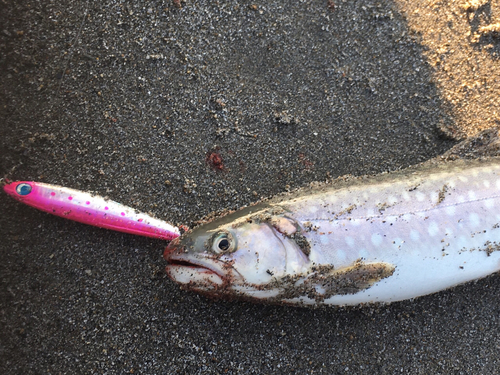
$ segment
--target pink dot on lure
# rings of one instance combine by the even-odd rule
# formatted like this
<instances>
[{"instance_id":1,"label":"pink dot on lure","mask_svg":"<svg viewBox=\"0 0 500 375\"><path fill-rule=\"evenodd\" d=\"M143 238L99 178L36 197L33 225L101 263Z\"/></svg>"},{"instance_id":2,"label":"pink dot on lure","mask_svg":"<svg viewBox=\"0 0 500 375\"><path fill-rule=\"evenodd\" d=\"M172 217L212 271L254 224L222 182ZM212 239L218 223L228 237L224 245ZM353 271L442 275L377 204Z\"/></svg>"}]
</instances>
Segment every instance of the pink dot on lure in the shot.
<instances>
[{"instance_id":1,"label":"pink dot on lure","mask_svg":"<svg viewBox=\"0 0 500 375\"><path fill-rule=\"evenodd\" d=\"M4 191L15 199L19 201L43 211L72 220L99 227L139 235L167 240L172 240L180 235L179 229L164 221L157 219L113 201L78 190L43 183L28 181L18 181L4 185ZM86 207L81 207L77 202L86 202ZM125 212L129 213L125 219Z\"/></svg>"}]
</instances>

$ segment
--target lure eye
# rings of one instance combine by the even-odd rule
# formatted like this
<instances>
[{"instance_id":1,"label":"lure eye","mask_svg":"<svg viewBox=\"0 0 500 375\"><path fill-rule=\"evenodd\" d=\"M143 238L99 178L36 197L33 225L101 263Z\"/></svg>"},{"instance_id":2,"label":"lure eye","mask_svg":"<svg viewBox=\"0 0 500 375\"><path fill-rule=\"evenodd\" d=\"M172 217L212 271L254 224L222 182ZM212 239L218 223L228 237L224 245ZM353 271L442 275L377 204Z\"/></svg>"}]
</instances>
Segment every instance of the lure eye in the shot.
<instances>
[{"instance_id":1,"label":"lure eye","mask_svg":"<svg viewBox=\"0 0 500 375\"><path fill-rule=\"evenodd\" d=\"M236 249L236 241L230 233L226 232L219 232L213 237L212 246L212 250L216 253L220 254L232 252Z\"/></svg>"},{"instance_id":2,"label":"lure eye","mask_svg":"<svg viewBox=\"0 0 500 375\"><path fill-rule=\"evenodd\" d=\"M16 186L16 190L17 194L22 195L20 196L25 196L31 193L32 189L31 185L30 185L26 183L22 183Z\"/></svg>"}]
</instances>

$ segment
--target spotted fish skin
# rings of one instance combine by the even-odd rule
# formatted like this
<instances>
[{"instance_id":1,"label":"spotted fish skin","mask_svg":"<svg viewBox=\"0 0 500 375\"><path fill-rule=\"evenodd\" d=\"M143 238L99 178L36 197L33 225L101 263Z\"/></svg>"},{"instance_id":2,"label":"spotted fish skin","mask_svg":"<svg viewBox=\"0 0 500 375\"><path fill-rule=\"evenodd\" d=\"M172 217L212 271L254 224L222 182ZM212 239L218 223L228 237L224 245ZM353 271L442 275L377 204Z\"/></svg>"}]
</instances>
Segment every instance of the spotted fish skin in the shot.
<instances>
[{"instance_id":1,"label":"spotted fish skin","mask_svg":"<svg viewBox=\"0 0 500 375\"><path fill-rule=\"evenodd\" d=\"M356 304L366 302L388 302L407 299L432 293L468 281L483 277L500 269L500 230L500 160L494 159L487 161L461 161L428 166L394 174L390 173L373 178L359 179L343 183L344 187L325 187L323 191L276 202L286 211L288 216L306 229L302 232L312 248L308 259L317 264L331 264L340 269L350 266L360 259L366 262L382 262L394 265L395 269L392 275L381 280L371 287L358 293L333 296L325 300L325 304ZM315 303L306 297L305 303Z\"/></svg>"},{"instance_id":2,"label":"spotted fish skin","mask_svg":"<svg viewBox=\"0 0 500 375\"><path fill-rule=\"evenodd\" d=\"M187 233L172 242L163 254L169 263L166 273L185 288L218 296L305 305L350 305L379 302L387 303L426 295L487 275L500 270L500 164L498 157L478 160L430 163L402 171L367 177L338 179L332 183L319 185L260 203L216 220Z\"/></svg>"}]
</instances>

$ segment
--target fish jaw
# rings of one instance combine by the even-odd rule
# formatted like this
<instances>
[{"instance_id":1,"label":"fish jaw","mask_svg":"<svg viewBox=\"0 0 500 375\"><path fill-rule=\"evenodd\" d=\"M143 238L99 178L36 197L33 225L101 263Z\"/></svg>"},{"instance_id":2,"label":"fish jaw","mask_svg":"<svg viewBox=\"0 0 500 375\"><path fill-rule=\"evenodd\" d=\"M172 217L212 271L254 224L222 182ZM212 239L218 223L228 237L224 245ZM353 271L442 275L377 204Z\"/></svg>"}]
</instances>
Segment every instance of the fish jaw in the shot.
<instances>
[{"instance_id":1,"label":"fish jaw","mask_svg":"<svg viewBox=\"0 0 500 375\"><path fill-rule=\"evenodd\" d=\"M188 246L185 245L183 237L179 237L170 242L164 252L164 257L168 263L166 267L166 273L172 280L181 285L182 288L210 294L211 291L222 290L234 282L234 271L231 266L231 264L220 261L207 253L193 253L188 250Z\"/></svg>"},{"instance_id":2,"label":"fish jaw","mask_svg":"<svg viewBox=\"0 0 500 375\"><path fill-rule=\"evenodd\" d=\"M184 286L188 289L191 289L199 291L204 291L216 290L224 284L225 280L222 276L205 267L198 267L193 264L185 265L175 262L168 265L166 268L167 275L173 280L182 286Z\"/></svg>"}]
</instances>

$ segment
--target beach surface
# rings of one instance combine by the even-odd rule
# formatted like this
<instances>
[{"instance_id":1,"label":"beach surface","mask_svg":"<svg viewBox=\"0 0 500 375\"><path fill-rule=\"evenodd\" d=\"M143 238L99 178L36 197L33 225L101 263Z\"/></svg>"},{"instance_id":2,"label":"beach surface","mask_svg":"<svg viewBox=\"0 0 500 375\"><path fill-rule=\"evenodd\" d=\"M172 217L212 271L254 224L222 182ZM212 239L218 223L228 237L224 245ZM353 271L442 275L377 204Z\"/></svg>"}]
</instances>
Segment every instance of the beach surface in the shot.
<instances>
[{"instance_id":1,"label":"beach surface","mask_svg":"<svg viewBox=\"0 0 500 375\"><path fill-rule=\"evenodd\" d=\"M210 212L238 208L278 193L339 176L371 174L401 169L441 155L458 142L500 123L500 1L276 1L260 2L156 0L118 1L7 1L0 15L0 174L5 179L41 181L96 193L178 225L192 226ZM182 290L165 275L164 242L95 228L42 213L0 194L0 371L4 374L316 374L495 374L500 366L500 277L496 275L429 296L388 305L312 309L210 300Z\"/></svg>"}]
</instances>

